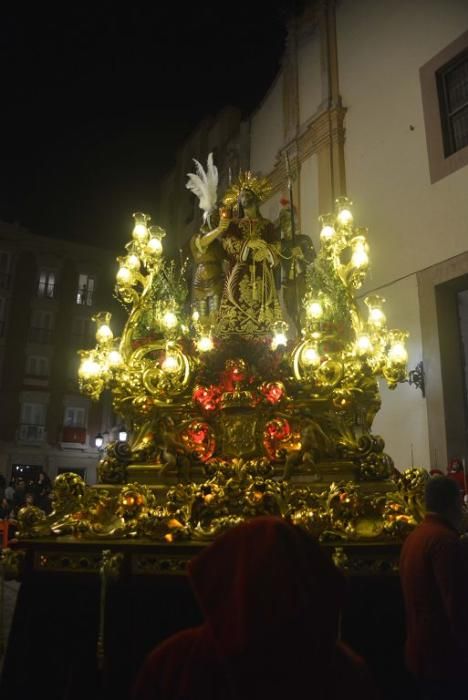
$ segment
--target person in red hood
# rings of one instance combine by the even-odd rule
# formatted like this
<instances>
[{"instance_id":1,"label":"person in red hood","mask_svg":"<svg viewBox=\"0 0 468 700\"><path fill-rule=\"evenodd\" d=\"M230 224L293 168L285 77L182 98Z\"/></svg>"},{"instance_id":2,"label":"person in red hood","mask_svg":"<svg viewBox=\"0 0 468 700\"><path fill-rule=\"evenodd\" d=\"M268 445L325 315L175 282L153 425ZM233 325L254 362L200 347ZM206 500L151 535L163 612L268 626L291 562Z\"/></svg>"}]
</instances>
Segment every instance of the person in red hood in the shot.
<instances>
[{"instance_id":1,"label":"person in red hood","mask_svg":"<svg viewBox=\"0 0 468 700\"><path fill-rule=\"evenodd\" d=\"M149 655L138 673L133 696L135 700L271 700L300 697L324 700L346 699L375 700L378 696L364 662L338 639L339 618L345 585L344 577L312 538L299 528L275 517L258 517L237 526L222 535L190 562L188 569L190 580L205 617L204 625L177 633L155 648Z\"/></svg>"},{"instance_id":2,"label":"person in red hood","mask_svg":"<svg viewBox=\"0 0 468 700\"><path fill-rule=\"evenodd\" d=\"M458 485L463 495L464 495L466 491L465 476L463 464L462 460L458 458L453 458L450 462L447 469L447 477L455 481Z\"/></svg>"},{"instance_id":3,"label":"person in red hood","mask_svg":"<svg viewBox=\"0 0 468 700\"><path fill-rule=\"evenodd\" d=\"M466 668L468 661L468 541L459 535L464 531L464 515L461 492L457 484L446 476L434 476L426 483L425 496L426 514L424 519L405 540L401 551L399 568L406 613L407 636L405 654L407 666L419 685L422 698L429 700L448 700L466 698L468 694L466 683Z\"/></svg>"}]
</instances>

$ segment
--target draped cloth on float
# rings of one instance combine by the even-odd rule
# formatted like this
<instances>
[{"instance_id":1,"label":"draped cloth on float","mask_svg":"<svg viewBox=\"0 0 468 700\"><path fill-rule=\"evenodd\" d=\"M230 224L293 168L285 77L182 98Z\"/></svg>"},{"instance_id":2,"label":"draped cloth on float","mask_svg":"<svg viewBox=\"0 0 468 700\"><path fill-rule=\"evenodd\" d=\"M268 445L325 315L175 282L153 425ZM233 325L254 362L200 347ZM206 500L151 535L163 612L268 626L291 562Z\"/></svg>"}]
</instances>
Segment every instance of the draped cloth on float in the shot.
<instances>
[{"instance_id":1,"label":"draped cloth on float","mask_svg":"<svg viewBox=\"0 0 468 700\"><path fill-rule=\"evenodd\" d=\"M273 270L278 263L279 240L278 234L271 222L263 217L254 218L233 219L220 240L229 263L229 268L221 301L216 332L217 336L226 336L234 333L247 337L257 337L271 333L273 324L283 319Z\"/></svg>"}]
</instances>

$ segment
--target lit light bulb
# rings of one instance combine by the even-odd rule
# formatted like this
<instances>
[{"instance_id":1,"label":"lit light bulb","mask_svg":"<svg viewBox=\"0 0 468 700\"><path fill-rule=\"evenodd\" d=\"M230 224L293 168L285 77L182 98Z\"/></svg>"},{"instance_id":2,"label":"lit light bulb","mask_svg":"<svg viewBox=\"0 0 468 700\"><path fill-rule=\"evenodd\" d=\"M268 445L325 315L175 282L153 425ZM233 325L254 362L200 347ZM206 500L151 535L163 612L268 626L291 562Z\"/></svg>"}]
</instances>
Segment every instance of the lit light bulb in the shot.
<instances>
[{"instance_id":1,"label":"lit light bulb","mask_svg":"<svg viewBox=\"0 0 468 700\"><path fill-rule=\"evenodd\" d=\"M376 329L380 329L385 325L386 321L386 317L382 309L382 306L385 301L386 300L378 295L370 295L372 296L366 297L364 301L368 308L369 309L368 322L370 326Z\"/></svg>"},{"instance_id":2,"label":"lit light bulb","mask_svg":"<svg viewBox=\"0 0 468 700\"><path fill-rule=\"evenodd\" d=\"M329 241L335 234L335 230L333 226L327 224L323 226L320 232L320 237L322 241Z\"/></svg>"},{"instance_id":3,"label":"lit light bulb","mask_svg":"<svg viewBox=\"0 0 468 700\"><path fill-rule=\"evenodd\" d=\"M110 366L113 367L117 367L121 365L123 361L123 360L122 356L120 352L116 350L112 350L109 354L108 357L108 361Z\"/></svg>"},{"instance_id":4,"label":"lit light bulb","mask_svg":"<svg viewBox=\"0 0 468 700\"><path fill-rule=\"evenodd\" d=\"M286 346L287 344L287 337L284 331L279 331L274 334L271 344L271 349L275 350L280 346Z\"/></svg>"},{"instance_id":5,"label":"lit light bulb","mask_svg":"<svg viewBox=\"0 0 468 700\"><path fill-rule=\"evenodd\" d=\"M333 214L327 214L319 216L319 221L321 225L320 238L324 243L329 241L335 235L334 222L335 218Z\"/></svg>"},{"instance_id":6,"label":"lit light bulb","mask_svg":"<svg viewBox=\"0 0 468 700\"><path fill-rule=\"evenodd\" d=\"M91 358L86 358L88 359L83 360L79 368L79 375L84 378L90 378L99 376L101 372L101 368L100 364Z\"/></svg>"},{"instance_id":7,"label":"lit light bulb","mask_svg":"<svg viewBox=\"0 0 468 700\"><path fill-rule=\"evenodd\" d=\"M130 283L132 279L132 273L127 267L123 266L121 267L120 267L117 273L117 282L118 282L125 285Z\"/></svg>"},{"instance_id":8,"label":"lit light bulb","mask_svg":"<svg viewBox=\"0 0 468 700\"><path fill-rule=\"evenodd\" d=\"M408 359L408 354L404 344L402 341L396 341L390 348L388 354L388 358L391 363L398 364L405 364Z\"/></svg>"},{"instance_id":9,"label":"lit light bulb","mask_svg":"<svg viewBox=\"0 0 468 700\"><path fill-rule=\"evenodd\" d=\"M369 309L369 315L368 319L370 324L378 328L382 327L386 321L386 317L382 309L376 307Z\"/></svg>"},{"instance_id":10,"label":"lit light bulb","mask_svg":"<svg viewBox=\"0 0 468 700\"><path fill-rule=\"evenodd\" d=\"M140 268L140 260L137 255L133 254L131 254L127 256L126 261L126 266L131 270L139 270Z\"/></svg>"},{"instance_id":11,"label":"lit light bulb","mask_svg":"<svg viewBox=\"0 0 468 700\"><path fill-rule=\"evenodd\" d=\"M316 348L312 346L306 346L303 350L301 354L301 360L304 365L309 366L318 366L320 363L320 356Z\"/></svg>"},{"instance_id":12,"label":"lit light bulb","mask_svg":"<svg viewBox=\"0 0 468 700\"><path fill-rule=\"evenodd\" d=\"M307 315L311 318L315 320L320 319L323 315L323 308L320 302L316 301L311 301L307 306Z\"/></svg>"},{"instance_id":13,"label":"lit light bulb","mask_svg":"<svg viewBox=\"0 0 468 700\"><path fill-rule=\"evenodd\" d=\"M213 348L213 342L210 336L204 336L199 339L197 343L197 347L200 352L207 352L212 350Z\"/></svg>"},{"instance_id":14,"label":"lit light bulb","mask_svg":"<svg viewBox=\"0 0 468 700\"><path fill-rule=\"evenodd\" d=\"M155 255L160 255L163 249L162 243L160 239L155 237L153 237L148 240L147 246L149 253Z\"/></svg>"},{"instance_id":15,"label":"lit light bulb","mask_svg":"<svg viewBox=\"0 0 468 700\"><path fill-rule=\"evenodd\" d=\"M346 196L342 196L337 198L336 202L337 212L337 220L340 226L347 226L351 224L353 220L353 216L351 210L352 203Z\"/></svg>"},{"instance_id":16,"label":"lit light bulb","mask_svg":"<svg viewBox=\"0 0 468 700\"><path fill-rule=\"evenodd\" d=\"M346 226L352 222L353 218L353 216L350 210L346 208L342 208L339 212L337 216L337 220L342 226Z\"/></svg>"},{"instance_id":17,"label":"lit light bulb","mask_svg":"<svg viewBox=\"0 0 468 700\"><path fill-rule=\"evenodd\" d=\"M147 223L151 218L142 213L136 213L132 216L134 217L135 223L132 234L133 238L137 241L141 243L145 242L148 236L148 232Z\"/></svg>"},{"instance_id":18,"label":"lit light bulb","mask_svg":"<svg viewBox=\"0 0 468 700\"><path fill-rule=\"evenodd\" d=\"M110 327L106 324L102 324L98 329L96 333L96 339L98 343L105 343L113 338L113 333Z\"/></svg>"},{"instance_id":19,"label":"lit light bulb","mask_svg":"<svg viewBox=\"0 0 468 700\"><path fill-rule=\"evenodd\" d=\"M355 240L353 244L353 253L351 257L351 262L352 266L357 268L366 267L369 263L369 257L367 254L367 245L365 240L360 238L359 236L359 240Z\"/></svg>"},{"instance_id":20,"label":"lit light bulb","mask_svg":"<svg viewBox=\"0 0 468 700\"><path fill-rule=\"evenodd\" d=\"M367 354L372 352L373 348L372 344L368 335L361 335L357 337L356 343L356 347L358 354Z\"/></svg>"},{"instance_id":21,"label":"lit light bulb","mask_svg":"<svg viewBox=\"0 0 468 700\"><path fill-rule=\"evenodd\" d=\"M162 320L163 324L167 329L171 329L177 326L178 320L176 315L171 311L166 311L164 315Z\"/></svg>"},{"instance_id":22,"label":"lit light bulb","mask_svg":"<svg viewBox=\"0 0 468 700\"><path fill-rule=\"evenodd\" d=\"M173 373L178 371L179 366L177 358L172 354L167 354L161 366L163 370L167 373Z\"/></svg>"}]
</instances>

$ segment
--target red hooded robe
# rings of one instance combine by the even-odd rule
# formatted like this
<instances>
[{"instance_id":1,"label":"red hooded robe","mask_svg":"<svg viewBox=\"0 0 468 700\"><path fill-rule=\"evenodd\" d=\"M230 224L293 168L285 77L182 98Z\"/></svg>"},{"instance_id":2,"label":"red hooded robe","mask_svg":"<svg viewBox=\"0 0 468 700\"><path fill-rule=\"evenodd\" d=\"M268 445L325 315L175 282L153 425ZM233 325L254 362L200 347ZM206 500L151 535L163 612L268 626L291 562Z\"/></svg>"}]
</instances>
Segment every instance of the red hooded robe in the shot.
<instances>
[{"instance_id":1,"label":"red hooded robe","mask_svg":"<svg viewBox=\"0 0 468 700\"><path fill-rule=\"evenodd\" d=\"M134 693L134 700L275 700L300 697L327 700L338 698L374 700L377 696L364 663L337 639L339 612L344 590L344 579L316 542L301 530L279 518L259 517L237 526L220 537L189 564L190 580L205 616L205 624L176 634L154 649L139 672Z\"/></svg>"}]
</instances>

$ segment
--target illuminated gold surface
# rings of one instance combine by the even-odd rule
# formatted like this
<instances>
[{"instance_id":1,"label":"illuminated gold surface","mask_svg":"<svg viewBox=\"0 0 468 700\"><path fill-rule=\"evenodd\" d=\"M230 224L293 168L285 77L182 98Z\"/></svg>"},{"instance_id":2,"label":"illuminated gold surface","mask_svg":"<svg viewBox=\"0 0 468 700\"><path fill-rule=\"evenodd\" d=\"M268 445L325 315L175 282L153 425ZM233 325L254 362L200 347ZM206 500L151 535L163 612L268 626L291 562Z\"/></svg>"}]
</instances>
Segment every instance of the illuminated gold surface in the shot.
<instances>
[{"instance_id":1,"label":"illuminated gold surface","mask_svg":"<svg viewBox=\"0 0 468 700\"><path fill-rule=\"evenodd\" d=\"M421 518L420 496L424 478L417 471L398 476L381 437L372 434L372 422L381 405L377 379L383 377L391 389L407 378L405 332L387 328L382 298L375 296L365 298L365 312L354 298L366 275L370 255L366 229L354 225L351 201L340 197L334 213L322 216L321 249L307 273L307 289L303 302L304 327L299 337L289 337L287 348L277 340L287 325L273 317L268 333L254 338L240 329L216 336L217 321L206 329L188 304L185 272L162 256L163 229L148 226L150 217L137 213L134 234L119 262L116 293L128 311L128 319L120 339L113 336L108 312L96 314L97 348L81 352L80 386L83 393L96 400L105 387L112 391L114 409L130 431L130 442L111 442L98 466L100 488L87 488L78 477L69 474L58 476L54 486L54 512L47 517L36 509L22 509L19 519L20 537L72 536L87 538L145 538L167 542L208 539L245 518L263 514L284 515L325 540L370 541L381 537L399 539ZM243 187L248 186L261 200L268 192L268 183L246 173L223 199L227 206L232 205Z\"/></svg>"}]
</instances>

